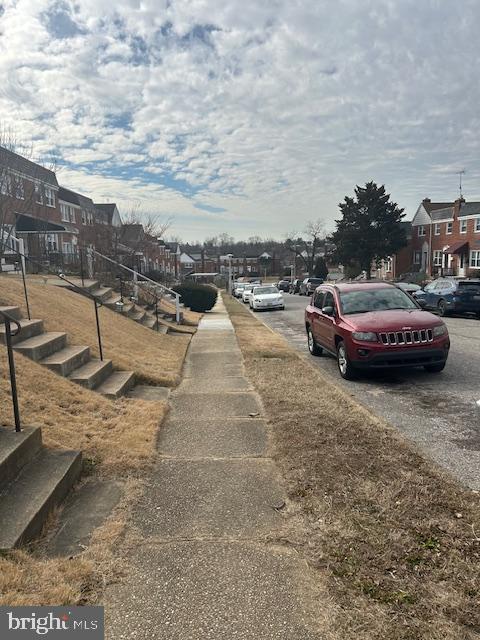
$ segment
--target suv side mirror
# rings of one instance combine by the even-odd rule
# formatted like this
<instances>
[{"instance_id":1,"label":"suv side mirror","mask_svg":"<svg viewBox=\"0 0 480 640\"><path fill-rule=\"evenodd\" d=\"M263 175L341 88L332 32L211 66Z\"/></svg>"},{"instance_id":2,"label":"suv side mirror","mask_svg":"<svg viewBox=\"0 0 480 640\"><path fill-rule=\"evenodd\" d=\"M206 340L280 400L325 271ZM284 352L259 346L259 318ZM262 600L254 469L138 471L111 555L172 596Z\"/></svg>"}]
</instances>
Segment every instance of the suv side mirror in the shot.
<instances>
[{"instance_id":1,"label":"suv side mirror","mask_svg":"<svg viewBox=\"0 0 480 640\"><path fill-rule=\"evenodd\" d=\"M334 307L332 306L327 306L322 308L322 313L327 316L333 316L334 314Z\"/></svg>"},{"instance_id":2,"label":"suv side mirror","mask_svg":"<svg viewBox=\"0 0 480 640\"><path fill-rule=\"evenodd\" d=\"M426 307L426 302L423 298L417 297L415 297L415 299L419 306L423 309Z\"/></svg>"}]
</instances>

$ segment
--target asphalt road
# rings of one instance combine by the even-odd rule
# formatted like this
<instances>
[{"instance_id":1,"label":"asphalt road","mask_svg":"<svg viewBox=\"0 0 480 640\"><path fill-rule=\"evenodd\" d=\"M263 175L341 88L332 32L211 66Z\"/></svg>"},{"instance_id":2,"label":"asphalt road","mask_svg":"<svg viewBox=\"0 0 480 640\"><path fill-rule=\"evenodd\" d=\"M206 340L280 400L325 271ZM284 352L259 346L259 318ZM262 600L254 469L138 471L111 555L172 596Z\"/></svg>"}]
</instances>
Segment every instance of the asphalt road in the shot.
<instances>
[{"instance_id":1,"label":"asphalt road","mask_svg":"<svg viewBox=\"0 0 480 640\"><path fill-rule=\"evenodd\" d=\"M377 372L354 382L344 381L339 375L335 358L328 356L318 357L310 356L307 346L304 324L304 311L308 298L284 293L286 311L255 312L258 318L289 340L291 345L311 358L312 363L334 379L336 383L378 415L388 420L418 445L420 449L472 489L480 490L480 320L468 317L450 317L445 319L451 337L451 350L445 371L438 374L430 374L421 369L415 369L383 373Z\"/></svg>"}]
</instances>

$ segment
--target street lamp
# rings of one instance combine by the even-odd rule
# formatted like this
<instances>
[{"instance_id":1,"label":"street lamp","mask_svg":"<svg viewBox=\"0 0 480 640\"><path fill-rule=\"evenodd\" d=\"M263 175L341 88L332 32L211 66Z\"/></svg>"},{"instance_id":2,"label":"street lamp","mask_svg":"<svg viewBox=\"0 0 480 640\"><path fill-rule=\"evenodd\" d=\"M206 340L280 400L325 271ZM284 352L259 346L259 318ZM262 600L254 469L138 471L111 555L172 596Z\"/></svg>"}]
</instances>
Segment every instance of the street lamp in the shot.
<instances>
[{"instance_id":1,"label":"street lamp","mask_svg":"<svg viewBox=\"0 0 480 640\"><path fill-rule=\"evenodd\" d=\"M233 255L231 254L227 254L228 264L228 292L231 296L232 290L232 259Z\"/></svg>"}]
</instances>

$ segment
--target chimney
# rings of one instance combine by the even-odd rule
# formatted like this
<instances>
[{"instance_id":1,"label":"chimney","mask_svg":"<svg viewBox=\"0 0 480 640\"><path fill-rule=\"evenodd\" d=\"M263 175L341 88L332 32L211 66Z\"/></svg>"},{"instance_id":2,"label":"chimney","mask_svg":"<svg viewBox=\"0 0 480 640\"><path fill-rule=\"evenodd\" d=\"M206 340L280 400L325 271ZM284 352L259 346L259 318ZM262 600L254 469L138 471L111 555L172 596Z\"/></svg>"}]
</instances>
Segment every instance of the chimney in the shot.
<instances>
[{"instance_id":1,"label":"chimney","mask_svg":"<svg viewBox=\"0 0 480 640\"><path fill-rule=\"evenodd\" d=\"M422 202L422 203L426 204L424 203L431 203L431 199L427 197L423 199Z\"/></svg>"}]
</instances>

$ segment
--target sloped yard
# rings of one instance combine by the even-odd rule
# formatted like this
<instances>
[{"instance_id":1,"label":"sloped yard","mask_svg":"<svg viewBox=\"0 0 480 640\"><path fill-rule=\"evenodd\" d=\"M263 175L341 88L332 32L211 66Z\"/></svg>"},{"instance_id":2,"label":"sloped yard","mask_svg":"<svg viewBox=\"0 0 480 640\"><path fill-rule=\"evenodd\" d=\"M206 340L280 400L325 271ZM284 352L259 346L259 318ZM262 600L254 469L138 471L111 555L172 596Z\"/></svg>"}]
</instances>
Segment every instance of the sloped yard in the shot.
<instances>
[{"instance_id":1,"label":"sloped yard","mask_svg":"<svg viewBox=\"0 0 480 640\"><path fill-rule=\"evenodd\" d=\"M114 368L135 371L138 379L147 383L174 386L178 383L184 356L189 343L190 335L160 334L102 306L99 310L103 344L104 357L113 360ZM46 331L63 331L68 333L70 344L90 346L92 354L98 357L96 330L93 303L88 299L67 289L46 284L40 279L28 279L29 300L32 318L43 319ZM0 304L20 305L26 317L26 308L21 280L5 276L0 276Z\"/></svg>"}]
</instances>

